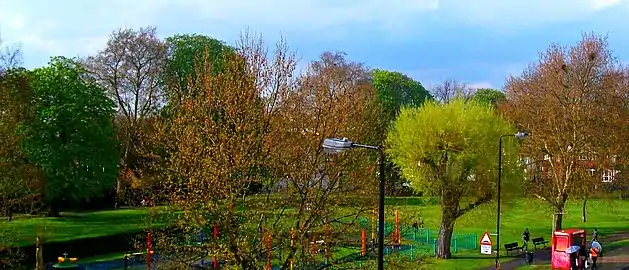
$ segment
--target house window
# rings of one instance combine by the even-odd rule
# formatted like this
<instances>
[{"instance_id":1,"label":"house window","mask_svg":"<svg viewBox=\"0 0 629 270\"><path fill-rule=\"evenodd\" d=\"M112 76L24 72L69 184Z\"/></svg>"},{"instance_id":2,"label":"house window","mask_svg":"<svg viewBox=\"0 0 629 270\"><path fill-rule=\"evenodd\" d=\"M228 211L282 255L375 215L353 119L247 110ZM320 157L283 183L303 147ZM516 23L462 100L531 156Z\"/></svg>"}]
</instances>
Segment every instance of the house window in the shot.
<instances>
[{"instance_id":1,"label":"house window","mask_svg":"<svg viewBox=\"0 0 629 270\"><path fill-rule=\"evenodd\" d=\"M602 173L602 182L604 182L608 183L613 181L614 176L614 172L611 170L604 170Z\"/></svg>"}]
</instances>

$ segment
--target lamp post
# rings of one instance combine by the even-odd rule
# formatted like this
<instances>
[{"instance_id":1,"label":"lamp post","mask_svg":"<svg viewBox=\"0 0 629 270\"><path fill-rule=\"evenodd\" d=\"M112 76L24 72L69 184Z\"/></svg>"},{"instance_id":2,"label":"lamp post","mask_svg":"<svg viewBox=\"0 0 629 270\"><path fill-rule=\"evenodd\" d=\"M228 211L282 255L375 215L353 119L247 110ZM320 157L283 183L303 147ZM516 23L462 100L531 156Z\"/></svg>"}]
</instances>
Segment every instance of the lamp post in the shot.
<instances>
[{"instance_id":1,"label":"lamp post","mask_svg":"<svg viewBox=\"0 0 629 270\"><path fill-rule=\"evenodd\" d=\"M500 136L499 139L498 167L497 190L497 209L496 232L496 245L497 243L496 249L495 266L496 270L500 269L499 257L500 251L500 224L501 202L501 183L502 161L502 139L505 137L514 137L518 139L523 139L529 136L529 132L518 132L514 134L505 134Z\"/></svg>"},{"instance_id":2,"label":"lamp post","mask_svg":"<svg viewBox=\"0 0 629 270\"><path fill-rule=\"evenodd\" d=\"M384 270L384 224L385 220L384 218L385 180L385 171L384 154L382 148L377 146L365 145L352 142L345 138L341 139L335 138L329 138L324 140L323 145L324 151L327 153L334 154L339 153L352 148L364 148L378 151L380 156L379 173L379 203L378 234L378 270Z\"/></svg>"}]
</instances>

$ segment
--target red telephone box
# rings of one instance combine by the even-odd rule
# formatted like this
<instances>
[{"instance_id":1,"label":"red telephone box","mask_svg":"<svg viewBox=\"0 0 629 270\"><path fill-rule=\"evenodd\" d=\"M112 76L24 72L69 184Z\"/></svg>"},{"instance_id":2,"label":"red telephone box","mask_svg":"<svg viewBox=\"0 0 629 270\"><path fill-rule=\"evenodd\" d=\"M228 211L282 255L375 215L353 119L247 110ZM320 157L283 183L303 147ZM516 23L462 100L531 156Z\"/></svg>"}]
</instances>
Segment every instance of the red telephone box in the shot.
<instances>
[{"instance_id":1,"label":"red telephone box","mask_svg":"<svg viewBox=\"0 0 629 270\"><path fill-rule=\"evenodd\" d=\"M570 255L565 252L568 247L576 245L581 246L585 246L586 242L586 231L582 229L567 229L563 230L558 230L553 233L551 241L551 268L559 270L570 270Z\"/></svg>"}]
</instances>

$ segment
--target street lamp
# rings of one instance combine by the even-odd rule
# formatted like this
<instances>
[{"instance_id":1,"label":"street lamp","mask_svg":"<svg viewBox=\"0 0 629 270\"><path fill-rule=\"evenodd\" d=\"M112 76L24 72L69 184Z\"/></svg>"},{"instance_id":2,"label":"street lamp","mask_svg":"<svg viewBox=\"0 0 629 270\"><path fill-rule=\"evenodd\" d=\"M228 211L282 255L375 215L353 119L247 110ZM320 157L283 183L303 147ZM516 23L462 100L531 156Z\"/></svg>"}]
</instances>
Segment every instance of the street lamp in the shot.
<instances>
[{"instance_id":1,"label":"street lamp","mask_svg":"<svg viewBox=\"0 0 629 270\"><path fill-rule=\"evenodd\" d=\"M324 140L323 145L325 153L336 154L352 148L364 148L378 151L380 156L379 173L379 208L378 231L378 270L384 270L384 225L385 219L384 219L385 179L385 167L384 154L382 148L377 146L365 145L352 142L345 138L341 139L335 138L328 138Z\"/></svg>"},{"instance_id":2,"label":"street lamp","mask_svg":"<svg viewBox=\"0 0 629 270\"><path fill-rule=\"evenodd\" d=\"M504 134L499 137L499 144L498 165L498 169L497 192L497 209L496 232L496 245L497 243L496 251L495 264L496 270L500 269L499 257L500 249L500 224L501 202L501 183L502 161L502 139L505 137L514 137L518 139L523 139L529 136L529 132L518 132L514 134Z\"/></svg>"}]
</instances>

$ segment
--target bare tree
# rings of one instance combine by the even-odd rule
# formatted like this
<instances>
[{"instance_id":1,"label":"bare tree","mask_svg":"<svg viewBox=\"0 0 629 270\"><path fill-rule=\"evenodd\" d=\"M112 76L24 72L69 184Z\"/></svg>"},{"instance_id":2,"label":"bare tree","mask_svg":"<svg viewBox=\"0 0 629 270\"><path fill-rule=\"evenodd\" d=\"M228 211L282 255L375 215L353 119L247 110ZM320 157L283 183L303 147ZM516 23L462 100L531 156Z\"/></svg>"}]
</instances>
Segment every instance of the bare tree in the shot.
<instances>
[{"instance_id":1,"label":"bare tree","mask_svg":"<svg viewBox=\"0 0 629 270\"><path fill-rule=\"evenodd\" d=\"M3 46L3 41L0 35L0 73L5 70L11 68L19 66L22 62L22 54L19 46Z\"/></svg>"},{"instance_id":2,"label":"bare tree","mask_svg":"<svg viewBox=\"0 0 629 270\"><path fill-rule=\"evenodd\" d=\"M440 84L432 88L431 93L433 97L443 103L446 103L453 99L457 97L461 97L467 99L474 93L473 89L469 87L464 83L459 82L454 79L446 79Z\"/></svg>"},{"instance_id":3,"label":"bare tree","mask_svg":"<svg viewBox=\"0 0 629 270\"><path fill-rule=\"evenodd\" d=\"M592 34L586 34L578 44L569 48L553 45L533 64L518 77L509 78L506 84L507 100L501 107L503 112L522 129L532 132L532 136L523 142L523 154L540 162L539 174L531 179L529 185L531 192L548 203L555 212L553 229L561 229L565 204L568 198L591 193L598 181L600 185L602 170L611 170L627 162L626 123L629 113L627 101L627 72L612 56L605 38ZM591 169L598 177L589 176Z\"/></svg>"},{"instance_id":4,"label":"bare tree","mask_svg":"<svg viewBox=\"0 0 629 270\"><path fill-rule=\"evenodd\" d=\"M137 30L128 28L115 30L111 35L105 49L92 56L88 57L84 62L89 72L101 85L107 89L111 98L116 102L118 113L116 121L119 129L119 139L121 153L120 168L122 172L141 170L142 165L135 161L143 159L139 158L144 152L142 131L146 128L146 120L157 113L159 108L163 105L164 97L163 87L160 81L166 58L166 44L156 36L156 27L145 27ZM115 187L119 192L121 185L120 180Z\"/></svg>"}]
</instances>

